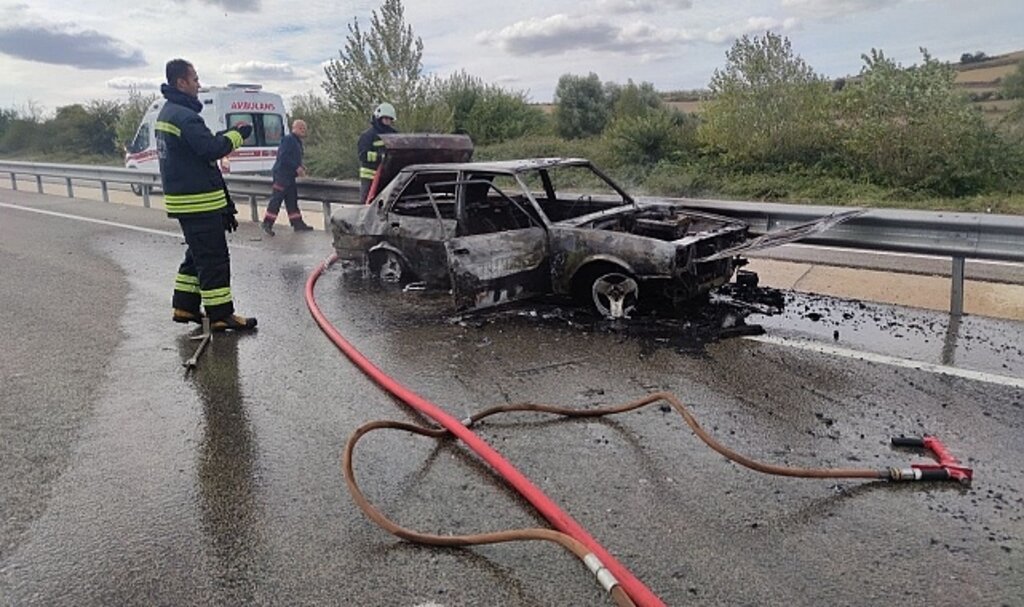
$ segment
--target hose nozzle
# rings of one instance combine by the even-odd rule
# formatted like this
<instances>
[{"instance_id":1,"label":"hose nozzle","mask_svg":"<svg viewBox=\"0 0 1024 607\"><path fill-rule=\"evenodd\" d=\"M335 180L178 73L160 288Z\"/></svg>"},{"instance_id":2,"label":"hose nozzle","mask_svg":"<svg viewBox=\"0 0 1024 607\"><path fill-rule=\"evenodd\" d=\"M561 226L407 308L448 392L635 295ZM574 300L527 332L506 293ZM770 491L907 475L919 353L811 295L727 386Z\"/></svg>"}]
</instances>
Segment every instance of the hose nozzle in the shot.
<instances>
[{"instance_id":1,"label":"hose nozzle","mask_svg":"<svg viewBox=\"0 0 1024 607\"><path fill-rule=\"evenodd\" d=\"M939 463L935 464L914 464L907 468L889 468L889 480L896 481L937 481L954 480L964 485L969 485L973 477L973 469L964 466L954 457L940 440L933 436L926 435L922 437L893 437L891 441L893 446L924 449Z\"/></svg>"}]
</instances>

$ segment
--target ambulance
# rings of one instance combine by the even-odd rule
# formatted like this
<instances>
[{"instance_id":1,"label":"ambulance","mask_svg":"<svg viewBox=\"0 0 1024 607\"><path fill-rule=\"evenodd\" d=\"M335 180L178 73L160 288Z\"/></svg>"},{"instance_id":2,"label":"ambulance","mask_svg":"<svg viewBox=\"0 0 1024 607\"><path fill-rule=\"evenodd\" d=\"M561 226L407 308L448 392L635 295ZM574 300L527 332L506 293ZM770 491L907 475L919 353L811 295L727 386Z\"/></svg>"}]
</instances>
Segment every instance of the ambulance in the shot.
<instances>
[{"instance_id":1,"label":"ambulance","mask_svg":"<svg viewBox=\"0 0 1024 607\"><path fill-rule=\"evenodd\" d=\"M238 149L219 161L219 167L223 173L270 175L280 141L287 132L284 103L280 95L263 91L260 84L231 83L224 87L205 87L200 89L198 96L203 105L200 114L209 129L215 133L241 123L253 124L253 131ZM165 99L159 99L150 106L144 116L134 138L125 148L125 167L159 175L159 167L154 126ZM141 187L133 183L132 191L141 196Z\"/></svg>"}]
</instances>

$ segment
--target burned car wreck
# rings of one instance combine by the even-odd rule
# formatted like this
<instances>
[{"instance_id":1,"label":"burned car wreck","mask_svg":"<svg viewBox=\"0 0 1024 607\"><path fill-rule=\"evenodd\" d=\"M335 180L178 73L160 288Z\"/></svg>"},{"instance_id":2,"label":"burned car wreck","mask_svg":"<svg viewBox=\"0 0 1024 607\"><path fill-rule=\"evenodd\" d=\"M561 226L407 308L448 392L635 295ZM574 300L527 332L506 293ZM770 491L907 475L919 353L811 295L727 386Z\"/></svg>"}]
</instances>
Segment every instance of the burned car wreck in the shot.
<instances>
[{"instance_id":1,"label":"burned car wreck","mask_svg":"<svg viewBox=\"0 0 1024 607\"><path fill-rule=\"evenodd\" d=\"M451 290L457 310L479 309L546 294L571 297L608 318L628 317L638 306L677 308L730 281L744 261L740 253L783 244L826 229L860 212L856 210L834 214L813 222L755 237L744 222L664 202L638 202L585 158L551 158L469 163L473 147L468 137L455 135L384 135L386 154L375 183L385 184L371 195L366 206L340 208L331 219L334 246L340 259L355 262L384 282L421 282L427 288Z\"/></svg>"}]
</instances>

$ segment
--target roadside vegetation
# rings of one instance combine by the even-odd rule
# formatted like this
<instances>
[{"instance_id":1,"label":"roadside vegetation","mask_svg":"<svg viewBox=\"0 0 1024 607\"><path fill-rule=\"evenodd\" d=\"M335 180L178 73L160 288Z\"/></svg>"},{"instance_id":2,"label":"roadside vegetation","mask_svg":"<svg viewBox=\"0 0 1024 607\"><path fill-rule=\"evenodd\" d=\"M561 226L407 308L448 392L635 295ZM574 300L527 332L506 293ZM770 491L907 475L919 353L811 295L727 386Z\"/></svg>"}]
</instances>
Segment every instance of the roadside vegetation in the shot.
<instances>
[{"instance_id":1,"label":"roadside vegetation","mask_svg":"<svg viewBox=\"0 0 1024 607\"><path fill-rule=\"evenodd\" d=\"M352 180L358 171L354 142L367 125L369 110L384 99L396 105L402 132L466 133L472 137L480 160L544 156L587 156L640 194L1024 214L1024 59L990 58L981 52L963 54L960 71L921 50L921 61L906 67L895 62L878 49L867 49L860 74L833 82L819 74L796 53L787 38L773 33L739 38L727 52L724 65L716 70L705 90L658 93L650 82L604 83L596 73L562 75L558 82L550 112L530 103L526 92L506 89L461 71L444 78L422 73L423 44L404 19L402 0L384 0L365 30L353 19L343 47L326 67L323 94L313 91L291 99L292 118L304 118L312 127L305 159L312 176ZM119 164L122 145L132 137L143 110L154 99L133 91L126 102L95 101L60 108L48 118L34 107L0 110L0 157ZM972 92L957 82L964 70L985 70L1015 62L1016 69ZM996 121L979 110L980 93L1008 107ZM680 111L697 105L699 112Z\"/></svg>"}]
</instances>

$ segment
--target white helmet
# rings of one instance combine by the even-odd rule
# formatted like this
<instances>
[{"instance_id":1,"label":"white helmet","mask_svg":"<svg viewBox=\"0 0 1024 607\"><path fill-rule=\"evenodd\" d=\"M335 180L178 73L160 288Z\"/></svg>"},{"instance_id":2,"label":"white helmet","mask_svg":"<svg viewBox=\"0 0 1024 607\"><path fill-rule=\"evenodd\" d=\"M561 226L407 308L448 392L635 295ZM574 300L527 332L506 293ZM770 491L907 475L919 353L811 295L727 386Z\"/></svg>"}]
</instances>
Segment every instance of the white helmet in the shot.
<instances>
[{"instance_id":1,"label":"white helmet","mask_svg":"<svg viewBox=\"0 0 1024 607\"><path fill-rule=\"evenodd\" d=\"M376 121L383 117L387 117L393 120L397 120L396 112L394 107L389 103L385 102L378 105L373 112L373 117Z\"/></svg>"}]
</instances>

